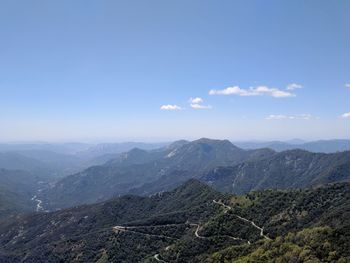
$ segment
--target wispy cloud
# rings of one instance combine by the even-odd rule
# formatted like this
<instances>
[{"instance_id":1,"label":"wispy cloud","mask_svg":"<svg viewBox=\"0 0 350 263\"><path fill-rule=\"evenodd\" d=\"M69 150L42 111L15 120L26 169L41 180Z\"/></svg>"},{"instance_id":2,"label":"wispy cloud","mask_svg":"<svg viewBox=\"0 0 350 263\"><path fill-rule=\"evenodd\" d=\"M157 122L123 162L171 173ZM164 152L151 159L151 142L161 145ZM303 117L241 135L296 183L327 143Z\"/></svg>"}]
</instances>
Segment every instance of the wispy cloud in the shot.
<instances>
[{"instance_id":1,"label":"wispy cloud","mask_svg":"<svg viewBox=\"0 0 350 263\"><path fill-rule=\"evenodd\" d=\"M159 108L162 110L174 111L175 110L181 110L183 109L179 106L177 105L173 105L167 104L169 105L163 105Z\"/></svg>"},{"instance_id":2,"label":"wispy cloud","mask_svg":"<svg viewBox=\"0 0 350 263\"><path fill-rule=\"evenodd\" d=\"M295 83L290 83L292 84L288 84L286 88L286 90L290 90L290 91L303 88L303 86L299 84Z\"/></svg>"},{"instance_id":3,"label":"wispy cloud","mask_svg":"<svg viewBox=\"0 0 350 263\"><path fill-rule=\"evenodd\" d=\"M189 101L191 108L196 109L210 109L213 108L209 105L203 105L202 103L204 102L202 98L198 97L194 97L196 98L190 98Z\"/></svg>"},{"instance_id":4,"label":"wispy cloud","mask_svg":"<svg viewBox=\"0 0 350 263\"><path fill-rule=\"evenodd\" d=\"M199 97L195 97L197 98L190 98L189 102L195 104L203 103L203 99Z\"/></svg>"},{"instance_id":5,"label":"wispy cloud","mask_svg":"<svg viewBox=\"0 0 350 263\"><path fill-rule=\"evenodd\" d=\"M310 114L306 114L288 115L283 115L279 114L275 115L273 114L268 116L264 119L269 120L304 120L319 119L319 118L314 116Z\"/></svg>"},{"instance_id":6,"label":"wispy cloud","mask_svg":"<svg viewBox=\"0 0 350 263\"><path fill-rule=\"evenodd\" d=\"M191 108L196 109L210 109L213 108L209 105L194 104L190 104Z\"/></svg>"},{"instance_id":7,"label":"wispy cloud","mask_svg":"<svg viewBox=\"0 0 350 263\"><path fill-rule=\"evenodd\" d=\"M350 118L350 112L346 113L345 113L341 115L341 118Z\"/></svg>"},{"instance_id":8,"label":"wispy cloud","mask_svg":"<svg viewBox=\"0 0 350 263\"><path fill-rule=\"evenodd\" d=\"M347 83L343 85L347 88L350 88L350 83Z\"/></svg>"},{"instance_id":9,"label":"wispy cloud","mask_svg":"<svg viewBox=\"0 0 350 263\"><path fill-rule=\"evenodd\" d=\"M267 120L280 120L289 119L289 117L285 115L275 115L273 114L266 117Z\"/></svg>"},{"instance_id":10,"label":"wispy cloud","mask_svg":"<svg viewBox=\"0 0 350 263\"><path fill-rule=\"evenodd\" d=\"M228 87L224 89L220 90L211 89L209 92L210 95L228 95L249 96L260 96L264 95L269 96L276 98L278 98L295 97L296 95L290 92L282 90L275 88L270 88L266 86L251 87L247 89L243 89L238 86L234 86L232 87Z\"/></svg>"}]
</instances>

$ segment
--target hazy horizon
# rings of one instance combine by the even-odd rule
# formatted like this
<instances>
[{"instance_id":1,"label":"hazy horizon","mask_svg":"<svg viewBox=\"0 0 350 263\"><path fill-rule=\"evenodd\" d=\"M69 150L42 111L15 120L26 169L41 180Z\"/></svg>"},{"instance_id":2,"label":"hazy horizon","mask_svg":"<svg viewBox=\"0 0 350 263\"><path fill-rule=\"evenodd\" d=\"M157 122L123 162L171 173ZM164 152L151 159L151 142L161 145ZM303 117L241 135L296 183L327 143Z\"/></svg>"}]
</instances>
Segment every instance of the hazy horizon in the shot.
<instances>
[{"instance_id":1,"label":"hazy horizon","mask_svg":"<svg viewBox=\"0 0 350 263\"><path fill-rule=\"evenodd\" d=\"M350 140L350 138L321 138L313 140L298 138L276 139L265 140L261 139L248 139L238 140L227 138L203 137L198 137L196 138L176 138L170 139L172 138L161 140L162 139L156 140L157 139L152 140L142 139L127 140L129 139L123 140L112 139L110 140L97 139L83 140L64 140L60 141L50 140L36 140L38 141L32 140L4 141L0 140L0 144L76 144L92 144L90 145L99 144L127 143L141 143L154 144L171 143L177 141L183 140L192 141L201 139L205 138L215 140L228 140L233 143L242 143L247 142L256 143L279 142L289 143L294 144L312 142L319 141L323 141Z\"/></svg>"}]
</instances>

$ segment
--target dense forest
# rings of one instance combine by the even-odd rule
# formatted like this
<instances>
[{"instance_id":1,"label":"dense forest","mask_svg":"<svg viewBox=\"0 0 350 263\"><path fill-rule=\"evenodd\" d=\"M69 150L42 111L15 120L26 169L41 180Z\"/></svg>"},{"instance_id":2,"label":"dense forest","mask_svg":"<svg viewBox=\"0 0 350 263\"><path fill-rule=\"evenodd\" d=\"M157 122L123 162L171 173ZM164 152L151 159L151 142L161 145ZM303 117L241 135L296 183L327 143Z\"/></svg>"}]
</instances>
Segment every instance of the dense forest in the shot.
<instances>
[{"instance_id":1,"label":"dense forest","mask_svg":"<svg viewBox=\"0 0 350 263\"><path fill-rule=\"evenodd\" d=\"M240 196L219 193L199 181L191 180L170 192L159 193L150 197L141 197L129 195L92 205L85 205L49 213L39 213L13 217L0 223L0 262L162 262L350 262L350 184L344 183L306 190L269 190L254 192Z\"/></svg>"}]
</instances>

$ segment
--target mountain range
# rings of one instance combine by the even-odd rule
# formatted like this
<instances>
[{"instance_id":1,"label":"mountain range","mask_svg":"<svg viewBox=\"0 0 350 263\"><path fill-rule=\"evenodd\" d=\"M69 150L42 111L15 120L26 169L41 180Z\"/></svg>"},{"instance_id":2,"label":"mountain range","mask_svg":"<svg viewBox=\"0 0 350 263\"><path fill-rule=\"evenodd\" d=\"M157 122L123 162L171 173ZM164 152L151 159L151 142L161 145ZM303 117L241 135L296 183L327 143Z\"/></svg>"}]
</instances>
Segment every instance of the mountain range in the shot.
<instances>
[{"instance_id":1,"label":"mountain range","mask_svg":"<svg viewBox=\"0 0 350 263\"><path fill-rule=\"evenodd\" d=\"M350 152L342 152L329 154L321 153L313 153L302 150L292 150L281 152L276 152L267 148L252 150L244 150L225 140L213 140L203 138L192 142L181 141L162 148L148 151L135 148L128 152L120 154L105 164L91 167L83 171L66 177L58 181L42 192L40 198L44 201L44 205L50 209L58 209L81 204L99 202L115 196L126 194L148 195L172 189L189 179L196 178L208 184L221 191L239 194L243 194L253 190L270 189L302 188L337 182L350 181L349 169L350 165Z\"/></svg>"},{"instance_id":2,"label":"mountain range","mask_svg":"<svg viewBox=\"0 0 350 263\"><path fill-rule=\"evenodd\" d=\"M243 150L235 146L227 140L212 140L203 138L192 142L181 141L159 149L148 151L138 149L134 149L126 153L120 155L116 158L107 162L103 165L91 167L79 173L64 178L55 183L52 187L43 191L41 196L44 201L45 206L51 209L61 208L86 203L92 203L100 201L123 194L140 192L140 189L150 184L151 187L140 193L144 195L166 190L173 188L191 178L196 178L219 166L226 166L238 164L246 160L260 159L265 156L273 154L273 151L267 149L251 150Z\"/></svg>"},{"instance_id":3,"label":"mountain range","mask_svg":"<svg viewBox=\"0 0 350 263\"><path fill-rule=\"evenodd\" d=\"M350 181L350 151L329 154L319 153L313 153L301 150L290 150L273 154L265 158L244 162L235 166L227 167L218 167L213 170L199 179L222 191L240 194L247 193L254 190L271 189L303 188L323 185L323 184L339 182Z\"/></svg>"},{"instance_id":4,"label":"mountain range","mask_svg":"<svg viewBox=\"0 0 350 263\"><path fill-rule=\"evenodd\" d=\"M279 141L257 142L234 142L235 145L244 149L251 149L268 148L272 149L276 151L283 151L295 149L300 149L312 152L325 153L332 153L344 151L350 151L350 140L344 140L339 139L329 140L320 140L316 141L306 142L302 140L295 139L288 141Z\"/></svg>"}]
</instances>

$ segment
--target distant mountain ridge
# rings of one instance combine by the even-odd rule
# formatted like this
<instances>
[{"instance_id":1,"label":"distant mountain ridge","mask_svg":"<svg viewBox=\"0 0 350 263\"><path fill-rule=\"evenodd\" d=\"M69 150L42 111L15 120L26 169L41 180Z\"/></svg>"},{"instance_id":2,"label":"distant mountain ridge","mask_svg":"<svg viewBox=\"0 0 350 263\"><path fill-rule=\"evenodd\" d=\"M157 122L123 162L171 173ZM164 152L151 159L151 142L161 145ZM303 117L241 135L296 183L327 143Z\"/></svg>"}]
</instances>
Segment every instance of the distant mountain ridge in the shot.
<instances>
[{"instance_id":1,"label":"distant mountain ridge","mask_svg":"<svg viewBox=\"0 0 350 263\"><path fill-rule=\"evenodd\" d=\"M28 171L41 173L42 172L48 172L50 171L50 167L43 162L39 160L30 157L14 152L3 152L5 153L0 152L0 168L11 170L24 170Z\"/></svg>"},{"instance_id":2,"label":"distant mountain ridge","mask_svg":"<svg viewBox=\"0 0 350 263\"><path fill-rule=\"evenodd\" d=\"M0 143L0 152L5 152L32 151L49 151L57 153L66 154L74 154L78 152L82 151L90 147L91 147L91 145L86 143L49 143L41 142L43 143L37 142L39 143Z\"/></svg>"},{"instance_id":3,"label":"distant mountain ridge","mask_svg":"<svg viewBox=\"0 0 350 263\"><path fill-rule=\"evenodd\" d=\"M84 158L89 158L91 159L100 156L108 154L118 154L132 150L134 148L139 148L145 150L151 150L160 148L168 145L171 144L167 142L161 143L153 143L133 142L124 142L120 143L102 143L95 145L91 146L88 148L83 150L76 153L77 156Z\"/></svg>"},{"instance_id":4,"label":"distant mountain ridge","mask_svg":"<svg viewBox=\"0 0 350 263\"><path fill-rule=\"evenodd\" d=\"M0 168L29 171L33 171L49 175L52 177L60 177L78 172L94 165L101 165L112 159L118 158L119 154L132 150L133 148L137 148L149 150L167 146L171 143L147 143L127 142L125 143L107 143L94 145L83 143L6 143L0 144Z\"/></svg>"},{"instance_id":5,"label":"distant mountain ridge","mask_svg":"<svg viewBox=\"0 0 350 263\"><path fill-rule=\"evenodd\" d=\"M344 151L350 151L350 140L341 139L313 141L309 142L304 142L300 140L295 139L290 141L285 142L281 141L259 142L234 142L234 144L244 149L270 148L276 151L282 151L296 149L300 149L312 152L327 153L332 153Z\"/></svg>"}]
</instances>

